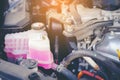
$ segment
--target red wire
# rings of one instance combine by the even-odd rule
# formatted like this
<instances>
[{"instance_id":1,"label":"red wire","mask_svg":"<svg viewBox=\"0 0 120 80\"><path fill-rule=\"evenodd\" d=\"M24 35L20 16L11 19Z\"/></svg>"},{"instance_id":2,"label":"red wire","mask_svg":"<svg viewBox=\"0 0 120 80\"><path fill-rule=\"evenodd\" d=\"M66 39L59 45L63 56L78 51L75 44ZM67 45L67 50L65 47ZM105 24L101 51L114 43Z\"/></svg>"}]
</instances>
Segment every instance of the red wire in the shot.
<instances>
[{"instance_id":1,"label":"red wire","mask_svg":"<svg viewBox=\"0 0 120 80\"><path fill-rule=\"evenodd\" d=\"M78 75L78 80L80 80L80 79L83 75L87 75L91 77L94 77L99 80L105 80L103 78L97 75L95 75L95 74L85 70L81 71L80 71Z\"/></svg>"}]
</instances>

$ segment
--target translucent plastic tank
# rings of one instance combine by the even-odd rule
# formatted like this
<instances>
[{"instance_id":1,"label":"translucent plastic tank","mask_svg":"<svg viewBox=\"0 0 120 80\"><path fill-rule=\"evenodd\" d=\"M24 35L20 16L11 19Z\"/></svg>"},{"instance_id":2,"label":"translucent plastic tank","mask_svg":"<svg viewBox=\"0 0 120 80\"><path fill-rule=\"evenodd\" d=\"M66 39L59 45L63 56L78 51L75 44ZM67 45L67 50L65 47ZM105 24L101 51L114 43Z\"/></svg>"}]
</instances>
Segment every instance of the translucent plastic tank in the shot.
<instances>
[{"instance_id":1,"label":"translucent plastic tank","mask_svg":"<svg viewBox=\"0 0 120 80\"><path fill-rule=\"evenodd\" d=\"M48 33L44 30L45 28L43 23L34 23L30 26L32 26L32 29L27 31L23 32L8 34L5 37L5 48L4 50L6 53L9 61L13 62L17 62L20 59L24 59L28 58L29 59L33 59L37 61L38 61L38 66L42 67L46 69L50 69L52 67L53 59L53 55L50 50L50 44L47 34Z\"/></svg>"},{"instance_id":2,"label":"translucent plastic tank","mask_svg":"<svg viewBox=\"0 0 120 80\"><path fill-rule=\"evenodd\" d=\"M31 25L32 29L29 33L30 34L29 37L29 51L28 58L35 59L37 62L38 60L38 65L46 69L48 69L52 67L53 60L53 56L50 50L50 44L46 31L44 29L44 24L42 23L35 23Z\"/></svg>"},{"instance_id":3,"label":"translucent plastic tank","mask_svg":"<svg viewBox=\"0 0 120 80\"><path fill-rule=\"evenodd\" d=\"M5 47L4 51L6 52L8 59L8 61L15 63L19 60L24 58L25 59L28 53L28 48L29 50L28 45L28 41L27 32L19 32L21 33L17 33L7 34L5 37Z\"/></svg>"}]
</instances>

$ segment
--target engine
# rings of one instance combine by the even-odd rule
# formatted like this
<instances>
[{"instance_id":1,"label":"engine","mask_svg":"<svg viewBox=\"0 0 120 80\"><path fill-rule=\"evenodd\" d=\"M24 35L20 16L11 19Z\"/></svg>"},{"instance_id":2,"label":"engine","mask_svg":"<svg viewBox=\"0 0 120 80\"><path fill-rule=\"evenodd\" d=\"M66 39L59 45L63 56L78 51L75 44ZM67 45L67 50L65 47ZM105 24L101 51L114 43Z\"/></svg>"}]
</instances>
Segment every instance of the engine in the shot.
<instances>
[{"instance_id":1,"label":"engine","mask_svg":"<svg viewBox=\"0 0 120 80\"><path fill-rule=\"evenodd\" d=\"M118 46L119 42L119 32L117 32L113 33L113 34L112 36L112 31L111 33L108 33L104 35L104 38L100 43L96 44L95 48L97 48L94 50L100 51L101 55L103 51L105 53L107 53L102 55L106 55L108 57L118 61L119 63L119 44ZM114 37L113 36L114 34Z\"/></svg>"},{"instance_id":2,"label":"engine","mask_svg":"<svg viewBox=\"0 0 120 80\"><path fill-rule=\"evenodd\" d=\"M11 80L15 79L20 80L120 80L120 68L119 70L120 64L120 7L120 0L114 0L113 3L109 1L111 3L105 4L101 4L105 2L101 0L62 0L34 0L36 1L28 0L9 0L9 8L4 13L4 22L1 28L1 39L0 43L1 47L0 48L1 52L0 57L5 60L0 60L0 79ZM12 68L6 67L10 65ZM19 73L23 70L22 74Z\"/></svg>"}]
</instances>

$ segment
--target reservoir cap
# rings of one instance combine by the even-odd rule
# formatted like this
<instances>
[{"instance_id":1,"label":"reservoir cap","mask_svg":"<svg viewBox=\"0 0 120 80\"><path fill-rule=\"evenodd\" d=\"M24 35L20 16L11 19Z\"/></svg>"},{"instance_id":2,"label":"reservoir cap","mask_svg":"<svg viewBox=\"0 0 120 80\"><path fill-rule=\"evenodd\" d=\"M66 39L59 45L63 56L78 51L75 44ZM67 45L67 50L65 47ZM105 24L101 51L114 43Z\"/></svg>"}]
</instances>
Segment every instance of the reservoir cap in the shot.
<instances>
[{"instance_id":1,"label":"reservoir cap","mask_svg":"<svg viewBox=\"0 0 120 80\"><path fill-rule=\"evenodd\" d=\"M44 30L45 28L45 27L44 23L38 22L36 22L32 24L31 27L32 29L37 30Z\"/></svg>"}]
</instances>

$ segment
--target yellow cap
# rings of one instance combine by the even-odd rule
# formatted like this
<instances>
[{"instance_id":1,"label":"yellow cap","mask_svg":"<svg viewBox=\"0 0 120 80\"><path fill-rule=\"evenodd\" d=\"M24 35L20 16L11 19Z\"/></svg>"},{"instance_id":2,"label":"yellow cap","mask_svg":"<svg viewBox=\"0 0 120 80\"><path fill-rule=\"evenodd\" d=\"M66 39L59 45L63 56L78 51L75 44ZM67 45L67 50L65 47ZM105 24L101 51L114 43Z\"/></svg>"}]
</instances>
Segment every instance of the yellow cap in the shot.
<instances>
[{"instance_id":1,"label":"yellow cap","mask_svg":"<svg viewBox=\"0 0 120 80\"><path fill-rule=\"evenodd\" d=\"M118 49L116 50L119 60L120 58L120 49Z\"/></svg>"}]
</instances>

